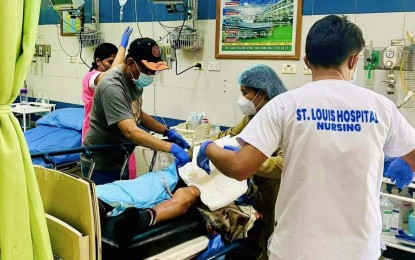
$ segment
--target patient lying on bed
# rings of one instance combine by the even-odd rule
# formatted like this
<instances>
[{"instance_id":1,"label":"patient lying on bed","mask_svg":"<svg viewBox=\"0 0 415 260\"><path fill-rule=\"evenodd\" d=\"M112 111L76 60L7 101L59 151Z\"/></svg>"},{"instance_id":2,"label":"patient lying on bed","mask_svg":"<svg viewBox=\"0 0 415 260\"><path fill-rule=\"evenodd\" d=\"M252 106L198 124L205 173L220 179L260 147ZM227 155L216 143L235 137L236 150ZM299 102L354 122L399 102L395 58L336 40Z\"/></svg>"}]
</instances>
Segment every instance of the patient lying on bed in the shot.
<instances>
[{"instance_id":1,"label":"patient lying on bed","mask_svg":"<svg viewBox=\"0 0 415 260\"><path fill-rule=\"evenodd\" d=\"M101 220L104 222L106 217L116 217L114 228L114 232L117 238L121 242L127 242L135 235L155 224L161 222L178 217L184 214L193 206L197 204L200 200L212 211L225 207L246 192L247 188L246 181L239 181L229 178L217 171L213 165L211 165L212 173L209 175L196 165L195 160L178 169L174 163L162 171L153 172L143 175L133 180L118 181L111 183L97 186L97 193L100 203ZM220 146L229 145L237 145L235 138L226 137L216 141ZM178 181L178 172L188 187L178 188L172 195L170 191L174 189ZM252 212L252 224L260 216L254 209ZM198 147L195 147L194 155L197 155L197 151Z\"/></svg>"}]
</instances>

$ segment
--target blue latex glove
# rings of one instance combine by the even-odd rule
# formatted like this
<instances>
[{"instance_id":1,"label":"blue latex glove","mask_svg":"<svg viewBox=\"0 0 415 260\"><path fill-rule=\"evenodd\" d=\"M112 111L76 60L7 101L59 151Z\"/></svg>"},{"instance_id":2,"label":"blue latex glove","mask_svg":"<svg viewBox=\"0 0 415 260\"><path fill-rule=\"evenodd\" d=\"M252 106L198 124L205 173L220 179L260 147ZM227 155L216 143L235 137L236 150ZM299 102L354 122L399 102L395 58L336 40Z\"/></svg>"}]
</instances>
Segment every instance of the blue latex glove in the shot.
<instances>
[{"instance_id":1,"label":"blue latex glove","mask_svg":"<svg viewBox=\"0 0 415 260\"><path fill-rule=\"evenodd\" d=\"M129 40L129 38L133 30L133 28L131 28L128 26L125 30L122 36L120 46L124 47L125 48L127 47Z\"/></svg>"},{"instance_id":2,"label":"blue latex glove","mask_svg":"<svg viewBox=\"0 0 415 260\"><path fill-rule=\"evenodd\" d=\"M171 140L175 141L181 148L185 149L189 149L190 147L189 143L178 133L173 129L169 129L166 136Z\"/></svg>"},{"instance_id":3,"label":"blue latex glove","mask_svg":"<svg viewBox=\"0 0 415 260\"><path fill-rule=\"evenodd\" d=\"M387 172L388 168L391 163L392 162L397 158L395 157L385 157L384 160L384 175Z\"/></svg>"},{"instance_id":4,"label":"blue latex glove","mask_svg":"<svg viewBox=\"0 0 415 260\"><path fill-rule=\"evenodd\" d=\"M400 158L397 158L391 162L386 173L385 172L385 176L390 177L392 182L394 182L397 187L401 189L402 189L411 183L413 178L413 174L412 170L409 166L404 160Z\"/></svg>"},{"instance_id":5,"label":"blue latex glove","mask_svg":"<svg viewBox=\"0 0 415 260\"><path fill-rule=\"evenodd\" d=\"M230 150L235 152L239 152L240 150L240 148L236 146L226 145L225 144L224 149Z\"/></svg>"},{"instance_id":6,"label":"blue latex glove","mask_svg":"<svg viewBox=\"0 0 415 260\"><path fill-rule=\"evenodd\" d=\"M176 144L173 143L170 149L170 153L171 153L177 158L176 163L178 167L181 167L187 163L190 162L190 158L188 154L182 148Z\"/></svg>"},{"instance_id":7,"label":"blue latex glove","mask_svg":"<svg viewBox=\"0 0 415 260\"><path fill-rule=\"evenodd\" d=\"M209 159L206 154L206 147L213 142L210 140L206 140L208 141L204 141L200 147L200 149L197 156L197 165L204 170L209 174L211 172L209 164Z\"/></svg>"}]
</instances>

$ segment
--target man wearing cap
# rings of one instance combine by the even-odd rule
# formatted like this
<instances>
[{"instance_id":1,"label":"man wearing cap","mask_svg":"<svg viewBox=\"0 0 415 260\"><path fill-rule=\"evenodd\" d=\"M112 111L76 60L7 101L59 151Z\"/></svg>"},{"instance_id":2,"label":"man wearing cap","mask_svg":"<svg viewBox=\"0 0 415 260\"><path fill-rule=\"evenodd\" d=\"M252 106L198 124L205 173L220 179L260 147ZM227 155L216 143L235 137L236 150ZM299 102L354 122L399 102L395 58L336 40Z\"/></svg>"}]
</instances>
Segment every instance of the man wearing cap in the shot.
<instances>
[{"instance_id":1,"label":"man wearing cap","mask_svg":"<svg viewBox=\"0 0 415 260\"><path fill-rule=\"evenodd\" d=\"M108 71L104 78L98 83L94 96L93 104L90 116L90 128L83 142L83 146L110 144L120 144L130 142L149 148L153 150L172 153L177 159L178 168L191 160L184 150L190 147L180 134L160 123L142 110L142 97L143 89L152 83L155 75L159 72L168 68L165 62L161 61L160 54L160 48L154 40L149 38L139 38L131 42L125 62ZM118 148L93 151L95 166L91 179L97 184L103 184L119 180L121 171L125 158ZM137 126L142 126L151 131L162 134L176 143L163 141L151 135ZM82 156L81 161L83 174L86 178L90 167L90 161ZM127 166L122 177L127 178Z\"/></svg>"}]
</instances>

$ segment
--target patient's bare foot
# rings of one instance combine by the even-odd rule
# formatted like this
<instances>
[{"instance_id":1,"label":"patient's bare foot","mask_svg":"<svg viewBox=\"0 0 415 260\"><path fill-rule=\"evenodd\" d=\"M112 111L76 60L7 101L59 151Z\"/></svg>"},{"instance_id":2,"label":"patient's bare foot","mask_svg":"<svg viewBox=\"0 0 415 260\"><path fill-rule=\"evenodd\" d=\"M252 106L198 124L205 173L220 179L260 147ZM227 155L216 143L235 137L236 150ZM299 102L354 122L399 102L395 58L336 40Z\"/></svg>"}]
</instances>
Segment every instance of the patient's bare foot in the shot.
<instances>
[{"instance_id":1,"label":"patient's bare foot","mask_svg":"<svg viewBox=\"0 0 415 260\"><path fill-rule=\"evenodd\" d=\"M146 229L155 223L155 217L156 215L154 209L140 209L133 207L128 207L124 212L117 216L114 225L114 233L117 240L120 244L125 244L130 241L133 237Z\"/></svg>"}]
</instances>

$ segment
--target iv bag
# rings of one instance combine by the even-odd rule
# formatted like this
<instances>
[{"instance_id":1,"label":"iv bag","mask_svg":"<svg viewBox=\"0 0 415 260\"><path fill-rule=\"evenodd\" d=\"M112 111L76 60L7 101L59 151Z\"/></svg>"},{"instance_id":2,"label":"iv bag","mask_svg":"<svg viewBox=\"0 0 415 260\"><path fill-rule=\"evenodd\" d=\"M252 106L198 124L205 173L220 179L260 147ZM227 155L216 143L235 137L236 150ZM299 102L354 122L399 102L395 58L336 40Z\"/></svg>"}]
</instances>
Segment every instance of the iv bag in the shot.
<instances>
[{"instance_id":1,"label":"iv bag","mask_svg":"<svg viewBox=\"0 0 415 260\"><path fill-rule=\"evenodd\" d=\"M120 22L122 22L123 16L123 8L124 6L127 2L127 0L119 0L120 10Z\"/></svg>"}]
</instances>

